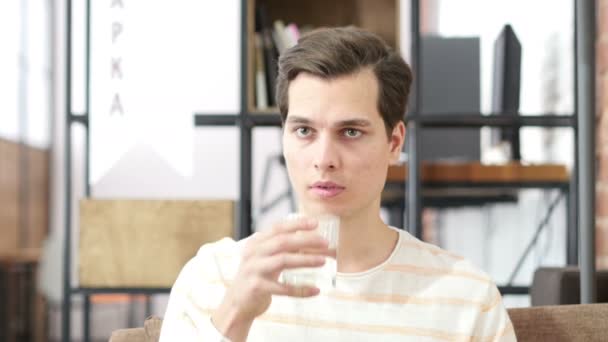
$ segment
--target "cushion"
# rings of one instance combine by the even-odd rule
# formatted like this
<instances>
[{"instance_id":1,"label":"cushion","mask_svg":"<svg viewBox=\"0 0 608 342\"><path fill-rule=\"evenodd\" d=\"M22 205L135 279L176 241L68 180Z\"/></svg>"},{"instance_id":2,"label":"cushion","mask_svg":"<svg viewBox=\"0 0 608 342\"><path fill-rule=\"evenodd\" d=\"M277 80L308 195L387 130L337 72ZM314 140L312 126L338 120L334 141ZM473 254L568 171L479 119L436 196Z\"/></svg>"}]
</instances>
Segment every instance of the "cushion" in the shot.
<instances>
[{"instance_id":1,"label":"cushion","mask_svg":"<svg viewBox=\"0 0 608 342\"><path fill-rule=\"evenodd\" d=\"M608 304L588 304L584 305L573 305L545 306L525 308L519 308L509 309L509 315L513 323L516 334L519 341L536 341L540 342L547 341L555 342L564 341L606 341L608 334Z\"/></svg>"},{"instance_id":2,"label":"cushion","mask_svg":"<svg viewBox=\"0 0 608 342\"><path fill-rule=\"evenodd\" d=\"M563 304L576 304L580 303L580 273L578 267L544 267L536 270L530 291L532 306L565 305ZM608 270L598 270L596 273L597 303L608 303Z\"/></svg>"},{"instance_id":3,"label":"cushion","mask_svg":"<svg viewBox=\"0 0 608 342\"><path fill-rule=\"evenodd\" d=\"M544 306L525 308L515 308L507 310L511 319L519 342L533 341L538 342L583 341L588 342L605 341L608 334L608 304L587 304L585 305L574 305ZM162 324L162 320L157 317L150 317L146 320L143 328L117 330L112 335L109 342L157 342L159 338Z\"/></svg>"},{"instance_id":4,"label":"cushion","mask_svg":"<svg viewBox=\"0 0 608 342\"><path fill-rule=\"evenodd\" d=\"M109 342L147 342L145 333L144 328L134 328L130 329L122 329L114 331L111 335Z\"/></svg>"},{"instance_id":5,"label":"cushion","mask_svg":"<svg viewBox=\"0 0 608 342\"><path fill-rule=\"evenodd\" d=\"M111 336L109 342L158 342L160 335L161 328L162 324L162 320L158 317L150 316L152 317L148 317L144 323L144 327L140 328L122 329L114 331Z\"/></svg>"}]
</instances>

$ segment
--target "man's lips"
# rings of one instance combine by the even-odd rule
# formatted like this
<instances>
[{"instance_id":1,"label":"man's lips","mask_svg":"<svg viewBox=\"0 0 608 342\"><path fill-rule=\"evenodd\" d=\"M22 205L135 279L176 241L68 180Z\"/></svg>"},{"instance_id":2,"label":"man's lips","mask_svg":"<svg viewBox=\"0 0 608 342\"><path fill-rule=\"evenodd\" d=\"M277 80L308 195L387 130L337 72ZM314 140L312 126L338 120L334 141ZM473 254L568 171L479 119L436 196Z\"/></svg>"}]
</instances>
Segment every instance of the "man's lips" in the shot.
<instances>
[{"instance_id":1,"label":"man's lips","mask_svg":"<svg viewBox=\"0 0 608 342\"><path fill-rule=\"evenodd\" d=\"M345 190L345 187L333 182L327 181L319 181L321 182L316 182L309 188L313 193L322 198L329 198L337 196Z\"/></svg>"}]
</instances>

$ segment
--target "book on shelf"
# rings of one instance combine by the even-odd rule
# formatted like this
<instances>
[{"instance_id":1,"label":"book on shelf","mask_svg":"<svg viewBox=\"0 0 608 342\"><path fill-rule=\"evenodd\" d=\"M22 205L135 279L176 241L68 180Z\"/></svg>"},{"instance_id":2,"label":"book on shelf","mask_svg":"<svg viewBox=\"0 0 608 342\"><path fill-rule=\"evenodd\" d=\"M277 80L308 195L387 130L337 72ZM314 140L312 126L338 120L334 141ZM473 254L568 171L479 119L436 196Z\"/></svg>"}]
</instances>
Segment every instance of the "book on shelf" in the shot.
<instances>
[{"instance_id":1,"label":"book on shelf","mask_svg":"<svg viewBox=\"0 0 608 342\"><path fill-rule=\"evenodd\" d=\"M266 109L268 106L268 97L266 81L266 75L263 54L263 48L262 37L260 33L255 33L255 82L256 108L261 109Z\"/></svg>"},{"instance_id":2,"label":"book on shelf","mask_svg":"<svg viewBox=\"0 0 608 342\"><path fill-rule=\"evenodd\" d=\"M297 25L293 23L289 23L285 29L285 33L288 38L290 42L290 47L296 45L299 39L300 35L300 31Z\"/></svg>"},{"instance_id":3,"label":"book on shelf","mask_svg":"<svg viewBox=\"0 0 608 342\"><path fill-rule=\"evenodd\" d=\"M301 34L312 29L308 26L300 28L297 24L293 23L285 24L283 20L278 19L273 22L270 20L264 4L256 5L255 32L254 78L255 96L255 108L263 110L277 105L275 97L276 89L276 80L278 73L278 58L281 53L297 44Z\"/></svg>"},{"instance_id":4,"label":"book on shelf","mask_svg":"<svg viewBox=\"0 0 608 342\"><path fill-rule=\"evenodd\" d=\"M280 55L286 50L296 45L299 38L299 31L297 25L293 23L291 23L286 26L282 20L275 20L274 27L273 36Z\"/></svg>"},{"instance_id":5,"label":"book on shelf","mask_svg":"<svg viewBox=\"0 0 608 342\"><path fill-rule=\"evenodd\" d=\"M264 5L259 5L256 9L256 32L259 32L261 39L263 51L262 55L264 63L267 102L269 106L276 106L275 99L276 80L278 68L277 62L279 53L272 36L273 31L266 11Z\"/></svg>"},{"instance_id":6,"label":"book on shelf","mask_svg":"<svg viewBox=\"0 0 608 342\"><path fill-rule=\"evenodd\" d=\"M279 54L282 54L288 47L288 42L285 37L284 34L285 27L283 22L280 20L275 20L273 26L273 30L272 35Z\"/></svg>"}]
</instances>

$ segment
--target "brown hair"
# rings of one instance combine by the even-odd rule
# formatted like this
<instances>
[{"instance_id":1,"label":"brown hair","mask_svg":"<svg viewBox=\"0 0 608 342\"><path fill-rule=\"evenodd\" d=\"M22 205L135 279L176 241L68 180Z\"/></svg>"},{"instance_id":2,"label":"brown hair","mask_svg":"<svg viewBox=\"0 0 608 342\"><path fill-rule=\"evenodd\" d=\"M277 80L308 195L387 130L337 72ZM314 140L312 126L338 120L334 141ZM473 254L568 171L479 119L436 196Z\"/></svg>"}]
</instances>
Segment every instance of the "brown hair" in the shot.
<instances>
[{"instance_id":1,"label":"brown hair","mask_svg":"<svg viewBox=\"0 0 608 342\"><path fill-rule=\"evenodd\" d=\"M296 78L299 73L303 72L327 79L335 78L352 74L368 66L373 71L378 81L379 88L378 101L378 109L383 119L389 137L394 127L404 116L412 79L411 69L399 54L392 49L378 36L370 32L351 26L350 27L326 28L318 29L302 36L297 44L283 53L279 58L276 95L282 122L286 120L288 112L288 90L290 82Z\"/></svg>"}]
</instances>

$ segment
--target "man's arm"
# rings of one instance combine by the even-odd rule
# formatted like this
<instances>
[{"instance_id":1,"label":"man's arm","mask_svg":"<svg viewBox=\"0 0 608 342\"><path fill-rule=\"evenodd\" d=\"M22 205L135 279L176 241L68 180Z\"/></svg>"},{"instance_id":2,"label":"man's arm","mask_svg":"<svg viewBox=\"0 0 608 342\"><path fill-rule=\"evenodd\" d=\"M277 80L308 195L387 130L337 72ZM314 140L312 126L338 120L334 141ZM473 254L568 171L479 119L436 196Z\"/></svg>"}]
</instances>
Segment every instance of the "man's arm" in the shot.
<instances>
[{"instance_id":1,"label":"man's arm","mask_svg":"<svg viewBox=\"0 0 608 342\"><path fill-rule=\"evenodd\" d=\"M274 295L298 297L311 297L319 294L319 289L314 287L297 287L278 282L278 278L281 272L286 269L306 267L321 267L325 262L325 257L335 255L329 248L327 241L315 231L318 223L313 219L299 219L276 223L273 227L239 242L243 244L236 273L230 283L221 285L221 289L209 277L223 280L223 273L212 249L209 245L203 247L194 259L189 262L180 273L171 293L169 304L161 333L161 341L171 341L177 338L181 341L206 340L217 340L219 333L235 342L242 342L246 340L253 321L268 309ZM313 253L303 253L304 249Z\"/></svg>"},{"instance_id":2,"label":"man's arm","mask_svg":"<svg viewBox=\"0 0 608 342\"><path fill-rule=\"evenodd\" d=\"M191 293L193 285L197 284L200 291L204 291L204 287L209 285L195 281L197 268L197 261L195 257L187 263L181 271L171 291L168 306L163 321L160 338L160 342L167 341L198 341L229 342L229 340L220 334L211 321L209 312L204 309L197 306L192 299Z\"/></svg>"},{"instance_id":3,"label":"man's arm","mask_svg":"<svg viewBox=\"0 0 608 342\"><path fill-rule=\"evenodd\" d=\"M480 337L485 341L507 342L516 341L516 336L510 319L508 313L503 304L501 295L497 288L494 284L490 284L484 302L485 304L480 313L474 330L474 334L476 337Z\"/></svg>"}]
</instances>

